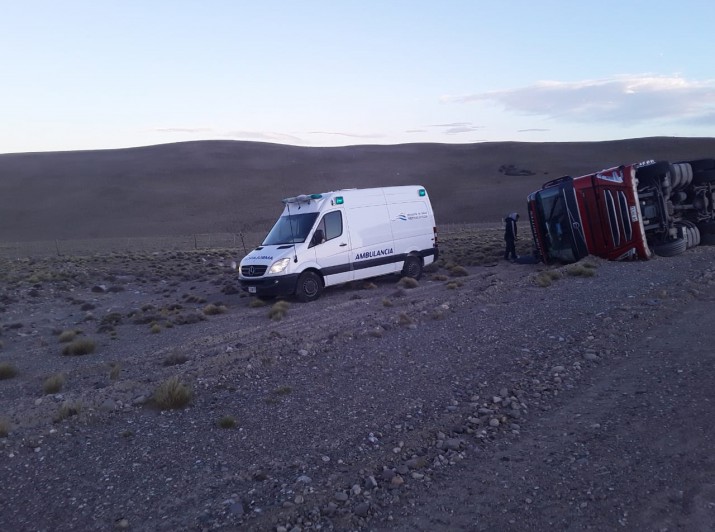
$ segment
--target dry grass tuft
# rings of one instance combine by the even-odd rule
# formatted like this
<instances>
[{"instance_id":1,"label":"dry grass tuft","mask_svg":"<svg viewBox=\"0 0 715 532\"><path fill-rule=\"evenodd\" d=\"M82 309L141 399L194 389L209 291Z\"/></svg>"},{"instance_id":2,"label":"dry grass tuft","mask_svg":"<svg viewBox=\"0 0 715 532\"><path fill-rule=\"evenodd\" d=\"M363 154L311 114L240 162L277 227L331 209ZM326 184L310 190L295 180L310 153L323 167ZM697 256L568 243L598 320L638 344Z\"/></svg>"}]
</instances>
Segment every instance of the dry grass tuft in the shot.
<instances>
[{"instance_id":1,"label":"dry grass tuft","mask_svg":"<svg viewBox=\"0 0 715 532\"><path fill-rule=\"evenodd\" d=\"M227 312L227 307L222 304L211 304L206 305L203 309L203 313L207 315L217 315L222 314Z\"/></svg>"},{"instance_id":2,"label":"dry grass tuft","mask_svg":"<svg viewBox=\"0 0 715 532\"><path fill-rule=\"evenodd\" d=\"M193 396L192 389L182 382L178 376L173 376L160 384L155 391L153 398L156 405L163 410L172 409L177 409L182 408L189 404Z\"/></svg>"},{"instance_id":3,"label":"dry grass tuft","mask_svg":"<svg viewBox=\"0 0 715 532\"><path fill-rule=\"evenodd\" d=\"M538 273L534 278L534 284L540 287L547 287L551 285L555 280L559 279L563 276L559 271L555 270L545 270Z\"/></svg>"},{"instance_id":4,"label":"dry grass tuft","mask_svg":"<svg viewBox=\"0 0 715 532\"><path fill-rule=\"evenodd\" d=\"M394 305L394 303L388 298L384 298L382 301L383 306L386 307L393 307Z\"/></svg>"},{"instance_id":5,"label":"dry grass tuft","mask_svg":"<svg viewBox=\"0 0 715 532\"><path fill-rule=\"evenodd\" d=\"M112 365L111 363L109 375L110 380L115 381L119 378L121 371L121 365L118 363L113 363Z\"/></svg>"},{"instance_id":6,"label":"dry grass tuft","mask_svg":"<svg viewBox=\"0 0 715 532\"><path fill-rule=\"evenodd\" d=\"M75 339L77 335L77 331L73 330L66 330L64 331L63 331L59 334L58 339L60 343L65 343L70 342Z\"/></svg>"},{"instance_id":7,"label":"dry grass tuft","mask_svg":"<svg viewBox=\"0 0 715 532\"><path fill-rule=\"evenodd\" d=\"M266 301L262 299L258 298L252 298L250 301L248 306L251 308L258 308L266 306Z\"/></svg>"},{"instance_id":8,"label":"dry grass tuft","mask_svg":"<svg viewBox=\"0 0 715 532\"><path fill-rule=\"evenodd\" d=\"M282 320L285 316L290 306L288 302L282 300L277 302L273 305L269 311L268 316L271 320L278 321Z\"/></svg>"},{"instance_id":9,"label":"dry grass tuft","mask_svg":"<svg viewBox=\"0 0 715 532\"><path fill-rule=\"evenodd\" d=\"M49 376L44 382L43 385L43 390L45 394L52 394L59 393L62 389L65 383L65 376L60 373Z\"/></svg>"},{"instance_id":10,"label":"dry grass tuft","mask_svg":"<svg viewBox=\"0 0 715 532\"><path fill-rule=\"evenodd\" d=\"M15 366L8 362L0 363L0 380L4 380L14 378L17 374L17 370Z\"/></svg>"},{"instance_id":11,"label":"dry grass tuft","mask_svg":"<svg viewBox=\"0 0 715 532\"><path fill-rule=\"evenodd\" d=\"M398 317L398 324L404 326L410 325L414 323L414 320L408 316L405 312L401 312Z\"/></svg>"},{"instance_id":12,"label":"dry grass tuft","mask_svg":"<svg viewBox=\"0 0 715 532\"><path fill-rule=\"evenodd\" d=\"M56 421L60 421L79 414L84 406L80 401L65 401L60 407L55 418Z\"/></svg>"},{"instance_id":13,"label":"dry grass tuft","mask_svg":"<svg viewBox=\"0 0 715 532\"><path fill-rule=\"evenodd\" d=\"M411 289L416 288L419 286L419 282L413 278L409 277L402 277L398 282L398 286L402 287L406 289Z\"/></svg>"},{"instance_id":14,"label":"dry grass tuft","mask_svg":"<svg viewBox=\"0 0 715 532\"><path fill-rule=\"evenodd\" d=\"M221 428L227 429L234 428L236 425L236 421L232 416L228 415L221 417L218 421L218 426Z\"/></svg>"},{"instance_id":15,"label":"dry grass tuft","mask_svg":"<svg viewBox=\"0 0 715 532\"><path fill-rule=\"evenodd\" d=\"M81 338L73 341L64 347L62 351L63 355L75 356L79 356L93 353L96 348L96 344L92 339L86 338Z\"/></svg>"},{"instance_id":16,"label":"dry grass tuft","mask_svg":"<svg viewBox=\"0 0 715 532\"><path fill-rule=\"evenodd\" d=\"M189 359L187 356L181 353L171 353L168 357L164 359L163 364L165 366L171 366L180 365L188 361Z\"/></svg>"},{"instance_id":17,"label":"dry grass tuft","mask_svg":"<svg viewBox=\"0 0 715 532\"><path fill-rule=\"evenodd\" d=\"M11 428L11 424L9 420L5 418L0 418L0 438L4 438L8 436L10 432Z\"/></svg>"},{"instance_id":18,"label":"dry grass tuft","mask_svg":"<svg viewBox=\"0 0 715 532\"><path fill-rule=\"evenodd\" d=\"M370 281L363 283L363 289L370 290L372 290L377 289L377 285L373 282L368 282Z\"/></svg>"},{"instance_id":19,"label":"dry grass tuft","mask_svg":"<svg viewBox=\"0 0 715 532\"><path fill-rule=\"evenodd\" d=\"M591 277L595 275L596 264L589 262L580 262L573 264L571 264L565 268L565 272L570 276L585 277Z\"/></svg>"},{"instance_id":20,"label":"dry grass tuft","mask_svg":"<svg viewBox=\"0 0 715 532\"><path fill-rule=\"evenodd\" d=\"M450 268L450 276L455 277L462 277L467 276L470 274L469 273L465 267L459 265L455 265Z\"/></svg>"}]
</instances>

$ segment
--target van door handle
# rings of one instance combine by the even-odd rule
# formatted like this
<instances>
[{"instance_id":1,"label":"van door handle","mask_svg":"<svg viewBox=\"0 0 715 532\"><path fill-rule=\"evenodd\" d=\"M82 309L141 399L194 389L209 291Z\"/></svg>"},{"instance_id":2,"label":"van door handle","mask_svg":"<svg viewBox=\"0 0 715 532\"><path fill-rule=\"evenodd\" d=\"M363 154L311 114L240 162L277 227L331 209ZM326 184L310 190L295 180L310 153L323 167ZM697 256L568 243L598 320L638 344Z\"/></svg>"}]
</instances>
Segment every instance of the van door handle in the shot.
<instances>
[{"instance_id":1,"label":"van door handle","mask_svg":"<svg viewBox=\"0 0 715 532\"><path fill-rule=\"evenodd\" d=\"M340 246L341 247L347 246L347 243L341 243Z\"/></svg>"}]
</instances>

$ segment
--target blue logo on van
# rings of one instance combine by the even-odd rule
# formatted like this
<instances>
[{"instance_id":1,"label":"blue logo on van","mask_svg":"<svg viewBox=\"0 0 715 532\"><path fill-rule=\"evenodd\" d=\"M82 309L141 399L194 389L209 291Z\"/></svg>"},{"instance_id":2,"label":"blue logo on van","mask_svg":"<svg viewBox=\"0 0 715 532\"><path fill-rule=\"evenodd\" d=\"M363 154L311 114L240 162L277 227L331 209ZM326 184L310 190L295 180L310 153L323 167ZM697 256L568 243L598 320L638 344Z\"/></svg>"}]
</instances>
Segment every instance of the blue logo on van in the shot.
<instances>
[{"instance_id":1,"label":"blue logo on van","mask_svg":"<svg viewBox=\"0 0 715 532\"><path fill-rule=\"evenodd\" d=\"M403 213L402 213L398 215L397 219L404 221L407 221L408 219L407 215L406 215Z\"/></svg>"}]
</instances>

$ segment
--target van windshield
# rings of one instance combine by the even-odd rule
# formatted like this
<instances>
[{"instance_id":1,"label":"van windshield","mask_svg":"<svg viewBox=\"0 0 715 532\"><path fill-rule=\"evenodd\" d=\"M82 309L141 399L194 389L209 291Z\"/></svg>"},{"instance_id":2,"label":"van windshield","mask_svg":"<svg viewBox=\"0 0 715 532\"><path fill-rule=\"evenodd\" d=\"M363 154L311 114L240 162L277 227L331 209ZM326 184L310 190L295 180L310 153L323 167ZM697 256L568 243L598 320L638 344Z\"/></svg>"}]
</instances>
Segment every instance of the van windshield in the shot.
<instances>
[{"instance_id":1,"label":"van windshield","mask_svg":"<svg viewBox=\"0 0 715 532\"><path fill-rule=\"evenodd\" d=\"M298 214L286 216L281 216L277 221L261 245L277 245L299 243L305 242L318 216L317 212L312 213Z\"/></svg>"}]
</instances>

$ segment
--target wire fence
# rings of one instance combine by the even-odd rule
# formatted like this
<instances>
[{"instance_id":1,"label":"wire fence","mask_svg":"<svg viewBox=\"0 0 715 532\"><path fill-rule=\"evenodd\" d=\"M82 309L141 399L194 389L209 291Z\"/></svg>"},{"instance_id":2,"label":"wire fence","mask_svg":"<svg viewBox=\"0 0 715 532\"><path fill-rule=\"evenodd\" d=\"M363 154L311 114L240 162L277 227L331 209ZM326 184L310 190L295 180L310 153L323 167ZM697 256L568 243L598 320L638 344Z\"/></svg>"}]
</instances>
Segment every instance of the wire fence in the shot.
<instances>
[{"instance_id":1,"label":"wire fence","mask_svg":"<svg viewBox=\"0 0 715 532\"><path fill-rule=\"evenodd\" d=\"M268 231L255 232L223 233L210 233L174 236L132 237L80 239L61 239L37 241L0 242L0 258L8 259L35 258L58 256L108 255L114 253L131 253L220 249L234 249L237 257L241 257L260 244ZM438 234L450 234L464 231L500 228L499 224L468 224L445 224L438 226Z\"/></svg>"}]
</instances>

